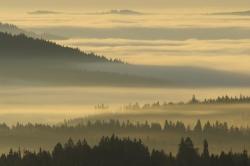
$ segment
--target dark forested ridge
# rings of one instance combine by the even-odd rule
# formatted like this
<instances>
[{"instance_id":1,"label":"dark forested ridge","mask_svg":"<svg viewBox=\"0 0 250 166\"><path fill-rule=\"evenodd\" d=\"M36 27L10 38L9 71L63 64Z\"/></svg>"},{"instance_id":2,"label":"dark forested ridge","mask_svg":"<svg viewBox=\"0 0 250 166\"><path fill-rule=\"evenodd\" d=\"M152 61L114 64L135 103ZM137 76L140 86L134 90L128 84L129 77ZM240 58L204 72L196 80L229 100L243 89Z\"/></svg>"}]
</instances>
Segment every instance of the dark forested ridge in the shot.
<instances>
[{"instance_id":1,"label":"dark forested ridge","mask_svg":"<svg viewBox=\"0 0 250 166\"><path fill-rule=\"evenodd\" d=\"M0 76L1 74L0 85L55 85L78 86L99 86L97 85L106 86L131 86L146 85L148 86L166 84L166 81L162 81L158 79L153 79L146 77L137 76L112 72L103 72L100 70L95 71L86 69L79 69L75 66L83 66L87 64L99 63L112 64L110 63L116 64L127 65L116 59L109 59L103 56L99 56L93 53L87 53L75 48L65 47L52 42L28 37L22 34L20 35L13 35L5 33L0 33Z\"/></svg>"},{"instance_id":2,"label":"dark forested ridge","mask_svg":"<svg viewBox=\"0 0 250 166\"><path fill-rule=\"evenodd\" d=\"M131 75L132 74L124 74L112 72L104 72L101 70L91 70L78 68L75 66L84 66L87 64L95 64L99 63L106 64L117 64L126 65L122 61L115 59L109 59L103 56L99 56L93 53L86 53L76 48L72 48L59 45L49 41L28 37L23 34L19 35L13 35L0 32L0 76L1 74L0 85L46 85L81 86L137 86L141 85L148 86L157 86L167 84L167 81L147 77Z\"/></svg>"},{"instance_id":3,"label":"dark forested ridge","mask_svg":"<svg viewBox=\"0 0 250 166\"><path fill-rule=\"evenodd\" d=\"M48 57L52 59L55 58L58 60L67 58L68 60L70 59L81 62L111 62L113 61L108 59L103 56L97 56L96 54L90 53L86 53L77 49L62 46L55 44L55 43L40 39L35 39L27 36L23 34L17 35L13 35L5 33L0 33L0 57L6 57L15 56L21 58L29 57L30 58L39 58ZM114 62L119 62L121 61L114 60Z\"/></svg>"},{"instance_id":4,"label":"dark forested ridge","mask_svg":"<svg viewBox=\"0 0 250 166\"><path fill-rule=\"evenodd\" d=\"M185 138L182 138L179 144L178 152L176 156L172 155L172 153L156 150L149 151L148 147L144 145L140 139L139 140L127 138L121 139L113 135L110 137L103 137L96 146L92 147L88 144L86 140L80 140L75 143L71 138L64 144L59 143L53 148L52 152L46 151L41 149L37 152L33 152L27 150L22 153L20 150L16 152L12 150L7 154L2 154L0 158L0 165L3 166L202 166L250 166L250 159L246 150L240 153L228 152L222 152L218 155L210 154L208 140L204 140L202 151L198 151L189 137Z\"/></svg>"},{"instance_id":5,"label":"dark forested ridge","mask_svg":"<svg viewBox=\"0 0 250 166\"><path fill-rule=\"evenodd\" d=\"M222 71L189 67L173 67L163 66L164 67L124 64L121 60L114 59L109 59L103 56L98 56L93 53L87 53L76 48L71 48L40 39L31 38L24 35L12 35L0 32L0 76L1 74L0 85L53 85L80 86L103 86L156 87L239 87L249 87L250 81L249 75Z\"/></svg>"}]
</instances>

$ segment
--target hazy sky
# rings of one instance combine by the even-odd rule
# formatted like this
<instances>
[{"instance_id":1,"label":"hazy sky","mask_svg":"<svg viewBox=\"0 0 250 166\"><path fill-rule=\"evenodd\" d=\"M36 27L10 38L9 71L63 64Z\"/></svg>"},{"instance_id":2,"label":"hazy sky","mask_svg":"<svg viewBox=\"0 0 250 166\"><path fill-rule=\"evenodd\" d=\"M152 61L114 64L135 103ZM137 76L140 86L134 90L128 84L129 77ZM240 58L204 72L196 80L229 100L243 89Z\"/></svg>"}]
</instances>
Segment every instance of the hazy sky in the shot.
<instances>
[{"instance_id":1,"label":"hazy sky","mask_svg":"<svg viewBox=\"0 0 250 166\"><path fill-rule=\"evenodd\" d=\"M72 9L85 10L89 8L130 8L141 9L145 8L158 10L156 9L173 8L190 8L197 7L205 9L209 7L218 8L222 8L227 9L239 7L240 8L245 8L250 7L249 0L0 0L0 9L6 9L10 10L16 8L20 9L23 8L35 8L58 9Z\"/></svg>"}]
</instances>

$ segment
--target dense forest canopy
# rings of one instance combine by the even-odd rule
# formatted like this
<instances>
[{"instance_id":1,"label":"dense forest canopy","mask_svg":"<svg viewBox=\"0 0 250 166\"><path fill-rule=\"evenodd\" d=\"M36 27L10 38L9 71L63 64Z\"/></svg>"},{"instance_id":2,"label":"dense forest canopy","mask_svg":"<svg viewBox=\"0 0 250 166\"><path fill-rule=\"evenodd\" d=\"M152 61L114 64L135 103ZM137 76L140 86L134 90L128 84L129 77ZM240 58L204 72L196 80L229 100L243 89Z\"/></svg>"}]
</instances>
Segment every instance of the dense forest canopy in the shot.
<instances>
[{"instance_id":1,"label":"dense forest canopy","mask_svg":"<svg viewBox=\"0 0 250 166\"><path fill-rule=\"evenodd\" d=\"M60 125L30 124L32 123L24 124L19 123L11 127L5 124L0 124L0 153L8 151L10 146L16 149L19 147L26 149L31 149L36 150L41 147L47 149L52 149L53 145L59 141L63 142L67 140L69 136L74 140L85 138L89 140L89 144L93 146L97 144L99 139L103 136L108 136L115 134L120 137L140 138L150 149L161 149L172 152L173 154L177 152L176 146L178 145L178 140L182 137L189 137L200 147L203 139L207 139L211 144L211 152L218 153L222 150L228 151L228 150L232 149L236 152L240 152L243 148L250 151L250 145L249 141L250 137L250 127L243 127L231 126L225 122L208 122L202 123L199 119L193 127L190 126L180 121L173 122L173 121L166 120L164 124L161 124L157 122L144 122L120 121L116 120L102 121L99 120L95 121L83 121L75 125L73 121L66 121Z\"/></svg>"},{"instance_id":2,"label":"dense forest canopy","mask_svg":"<svg viewBox=\"0 0 250 166\"><path fill-rule=\"evenodd\" d=\"M198 151L189 137L185 138L182 138L178 148L178 152L176 156L172 155L172 153L167 153L161 150L153 150L150 152L147 146L145 146L141 140L127 138L121 139L113 135L110 137L102 137L98 144L92 147L88 144L86 140L79 140L76 144L71 138L64 144L58 143L51 152L40 149L39 152L34 152L26 150L22 153L20 150L16 152L12 150L7 154L3 154L0 158L0 165L3 166L84 166L82 165L89 166L202 166L250 166L250 159L246 150L243 149L241 153L234 153L231 151L227 153L222 151L219 155L210 154L208 141L204 139L203 148L201 152Z\"/></svg>"}]
</instances>

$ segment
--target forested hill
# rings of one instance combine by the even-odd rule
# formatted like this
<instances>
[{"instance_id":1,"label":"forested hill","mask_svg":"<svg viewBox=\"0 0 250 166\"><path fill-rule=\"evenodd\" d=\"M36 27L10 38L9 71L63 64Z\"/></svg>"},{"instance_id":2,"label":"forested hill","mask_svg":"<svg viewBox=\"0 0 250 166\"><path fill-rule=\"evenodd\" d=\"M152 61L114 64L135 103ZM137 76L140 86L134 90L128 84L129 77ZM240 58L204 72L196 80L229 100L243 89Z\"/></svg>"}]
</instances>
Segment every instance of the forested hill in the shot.
<instances>
[{"instance_id":1,"label":"forested hill","mask_svg":"<svg viewBox=\"0 0 250 166\"><path fill-rule=\"evenodd\" d=\"M2 58L5 57L15 56L21 58L19 57L39 58L48 57L52 59L54 58L59 59L69 59L80 62L115 62L108 59L103 56L98 56L92 53L86 53L75 48L71 48L58 45L52 42L47 41L40 39L36 39L29 37L28 37L23 34L17 35L13 35L5 33L0 33L0 55Z\"/></svg>"},{"instance_id":2,"label":"forested hill","mask_svg":"<svg viewBox=\"0 0 250 166\"><path fill-rule=\"evenodd\" d=\"M86 53L76 48L65 47L45 40L31 38L24 35L12 35L5 33L0 33L0 85L49 85L86 86L136 86L140 85L153 86L158 86L166 83L166 81L151 78L111 72L107 72L100 70L92 70L87 68L79 69L75 66L83 67L84 66L96 64L105 64L109 65L113 64L126 65L121 62L122 61L109 59L103 56L99 56L93 53Z\"/></svg>"},{"instance_id":3,"label":"forested hill","mask_svg":"<svg viewBox=\"0 0 250 166\"><path fill-rule=\"evenodd\" d=\"M103 56L99 56L93 53L87 53L75 48L65 47L46 40L32 38L24 35L13 35L0 32L0 85L17 85L22 84L55 85L84 86L82 85L101 86L117 86L164 87L168 86L189 87L240 87L250 87L250 76L246 74L192 67L170 66L157 66L137 65L125 64L118 60L111 60Z\"/></svg>"}]
</instances>

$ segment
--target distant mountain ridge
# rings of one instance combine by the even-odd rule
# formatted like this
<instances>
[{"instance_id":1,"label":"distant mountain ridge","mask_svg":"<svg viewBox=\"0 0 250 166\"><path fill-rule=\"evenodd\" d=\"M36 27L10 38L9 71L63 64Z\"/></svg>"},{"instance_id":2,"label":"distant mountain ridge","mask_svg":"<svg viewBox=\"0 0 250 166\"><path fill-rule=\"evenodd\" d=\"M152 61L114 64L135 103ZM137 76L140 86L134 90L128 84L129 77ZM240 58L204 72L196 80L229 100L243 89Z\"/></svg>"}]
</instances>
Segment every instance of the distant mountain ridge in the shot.
<instances>
[{"instance_id":1,"label":"distant mountain ridge","mask_svg":"<svg viewBox=\"0 0 250 166\"><path fill-rule=\"evenodd\" d=\"M28 14L35 15L43 15L56 14L61 14L61 12L54 11L44 10L38 10L34 11L28 12Z\"/></svg>"},{"instance_id":2,"label":"distant mountain ridge","mask_svg":"<svg viewBox=\"0 0 250 166\"><path fill-rule=\"evenodd\" d=\"M89 14L93 14L106 15L110 15L108 14L113 15L142 15L143 13L137 11L126 9L114 9L107 11L103 12L91 13Z\"/></svg>"},{"instance_id":3,"label":"distant mountain ridge","mask_svg":"<svg viewBox=\"0 0 250 166\"><path fill-rule=\"evenodd\" d=\"M250 10L245 10L247 11L242 11L228 12L223 12L213 13L213 15L233 15L246 16L250 16Z\"/></svg>"}]
</instances>

